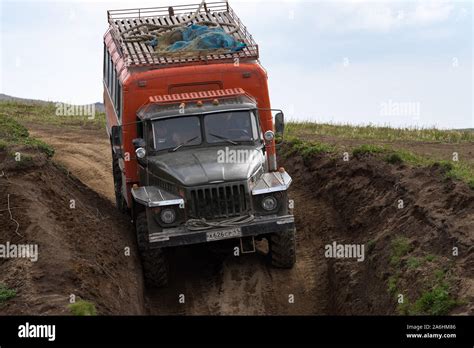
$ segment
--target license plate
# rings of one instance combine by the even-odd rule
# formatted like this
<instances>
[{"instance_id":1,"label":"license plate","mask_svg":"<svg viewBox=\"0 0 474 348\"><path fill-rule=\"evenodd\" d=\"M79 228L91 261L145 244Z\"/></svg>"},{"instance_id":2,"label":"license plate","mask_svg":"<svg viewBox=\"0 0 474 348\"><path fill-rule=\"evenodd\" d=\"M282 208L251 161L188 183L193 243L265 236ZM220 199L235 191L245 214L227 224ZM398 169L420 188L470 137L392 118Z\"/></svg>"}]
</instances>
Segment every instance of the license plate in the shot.
<instances>
[{"instance_id":1,"label":"license plate","mask_svg":"<svg viewBox=\"0 0 474 348\"><path fill-rule=\"evenodd\" d=\"M213 241L232 238L241 237L242 233L240 228L235 228L231 229L218 231L207 232L206 237L207 241Z\"/></svg>"}]
</instances>

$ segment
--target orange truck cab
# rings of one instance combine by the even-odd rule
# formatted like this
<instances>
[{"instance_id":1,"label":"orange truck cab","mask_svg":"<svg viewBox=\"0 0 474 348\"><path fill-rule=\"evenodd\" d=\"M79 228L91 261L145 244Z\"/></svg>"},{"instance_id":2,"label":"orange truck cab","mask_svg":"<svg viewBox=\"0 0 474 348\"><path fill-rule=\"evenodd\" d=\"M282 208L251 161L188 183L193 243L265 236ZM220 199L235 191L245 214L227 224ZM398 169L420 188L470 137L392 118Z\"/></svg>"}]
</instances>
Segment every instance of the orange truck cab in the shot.
<instances>
[{"instance_id":1,"label":"orange truck cab","mask_svg":"<svg viewBox=\"0 0 474 348\"><path fill-rule=\"evenodd\" d=\"M161 8L116 10L108 11L109 28L104 37L104 102L106 111L107 129L111 144L116 202L120 211L130 213L134 223L146 281L151 286L162 286L168 281L167 248L190 244L234 240L243 252L255 249L255 239L268 238L270 259L275 267L291 268L295 261L295 225L287 192L292 180L285 170L276 166L275 135L283 133L283 113L278 110L274 121L269 98L266 72L258 60L258 47L227 2L203 3ZM203 40L223 46L202 49ZM230 50L229 42L238 48ZM168 47L179 47L174 52Z\"/></svg>"}]
</instances>

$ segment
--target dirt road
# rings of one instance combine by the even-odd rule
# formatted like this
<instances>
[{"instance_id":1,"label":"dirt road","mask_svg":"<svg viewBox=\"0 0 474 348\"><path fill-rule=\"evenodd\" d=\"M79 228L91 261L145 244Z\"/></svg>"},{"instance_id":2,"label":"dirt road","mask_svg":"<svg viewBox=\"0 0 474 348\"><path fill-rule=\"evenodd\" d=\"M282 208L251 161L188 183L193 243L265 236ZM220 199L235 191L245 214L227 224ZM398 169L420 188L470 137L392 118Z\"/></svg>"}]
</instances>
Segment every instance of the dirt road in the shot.
<instances>
[{"instance_id":1,"label":"dirt road","mask_svg":"<svg viewBox=\"0 0 474 348\"><path fill-rule=\"evenodd\" d=\"M319 239L313 237L320 228L327 228L327 219L321 206L316 205L311 208L316 224L311 228L306 226L298 231L298 262L293 270L279 270L269 267L264 253L248 254L237 257L233 256L232 246L226 251L209 251L207 247L198 245L174 250L171 264L173 269L169 286L165 289L146 292L147 310L153 314L325 314L327 307L327 269ZM55 152L54 160L64 166L80 180L88 186L113 201L113 182L111 171L110 146L104 131L77 129L61 129L51 126L36 125L29 126L30 134L54 146ZM305 194L295 189L293 195L296 202L296 207L300 206L299 201L305 199ZM184 295L184 304L180 302L180 295ZM300 215L297 207L296 217Z\"/></svg>"},{"instance_id":2,"label":"dirt road","mask_svg":"<svg viewBox=\"0 0 474 348\"><path fill-rule=\"evenodd\" d=\"M58 127L39 125L29 125L28 128L31 136L41 139L53 146L56 151L54 158L55 161L65 167L84 183L95 191L114 202L114 193L111 160L110 145L105 130L101 130Z\"/></svg>"},{"instance_id":3,"label":"dirt road","mask_svg":"<svg viewBox=\"0 0 474 348\"><path fill-rule=\"evenodd\" d=\"M443 271L452 286L452 292L460 295L468 301L458 312L473 313L472 278L463 278L472 263L472 257L467 251L473 240L474 193L464 184L443 180L441 169L413 169L403 165L391 166L384 162L365 158L352 160L348 164L336 159L321 157L307 163L300 157L282 161L294 179L290 194L294 200L297 231L297 263L293 270L280 270L269 267L264 252L265 244L258 245L260 252L234 257L231 244L225 251L212 251L205 245L190 246L174 250L171 256L171 283L166 289L145 291L145 312L152 314L238 314L243 315L262 314L393 314L397 312L396 301L386 288L391 276L397 276L396 289L413 299L419 296L425 283L430 281L431 274L444 264L449 264L450 268ZM48 126L31 126L31 134L53 145L57 151L54 160L62 164L84 183L102 195L113 201L113 188L110 160L110 148L104 132L95 130L61 129ZM335 241L371 245L371 250L367 252L368 263L325 257L325 247ZM430 253L436 255L436 261L422 263L419 269L412 270L407 264L408 254L396 268L391 265L392 241L399 235L406 239L411 251L410 257L425 258ZM453 260L449 253L454 242L462 251L462 257ZM400 212L393 205L401 196L410 207Z\"/></svg>"}]
</instances>

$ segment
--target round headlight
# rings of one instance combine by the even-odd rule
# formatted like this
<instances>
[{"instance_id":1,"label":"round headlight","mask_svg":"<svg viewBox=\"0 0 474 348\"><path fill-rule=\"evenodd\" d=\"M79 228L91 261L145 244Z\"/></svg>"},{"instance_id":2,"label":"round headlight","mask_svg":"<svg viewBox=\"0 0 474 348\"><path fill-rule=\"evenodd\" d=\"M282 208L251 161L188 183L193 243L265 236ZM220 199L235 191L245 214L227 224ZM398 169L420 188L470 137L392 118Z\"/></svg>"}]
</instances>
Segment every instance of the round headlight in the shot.
<instances>
[{"instance_id":1,"label":"round headlight","mask_svg":"<svg viewBox=\"0 0 474 348\"><path fill-rule=\"evenodd\" d=\"M274 138L274 132L270 130L269 130L264 133L264 137L266 141L272 141Z\"/></svg>"},{"instance_id":2,"label":"round headlight","mask_svg":"<svg viewBox=\"0 0 474 348\"><path fill-rule=\"evenodd\" d=\"M145 157L146 153L146 150L144 148L140 147L138 148L137 148L135 152L136 152L136 156L141 159Z\"/></svg>"},{"instance_id":3,"label":"round headlight","mask_svg":"<svg viewBox=\"0 0 474 348\"><path fill-rule=\"evenodd\" d=\"M263 209L267 211L271 211L276 209L278 204L277 200L275 197L271 196L268 196L264 198L261 203Z\"/></svg>"},{"instance_id":4,"label":"round headlight","mask_svg":"<svg viewBox=\"0 0 474 348\"><path fill-rule=\"evenodd\" d=\"M164 224L169 224L173 223L176 219L176 214L174 210L175 209L167 208L166 208L161 211L160 216L160 217Z\"/></svg>"}]
</instances>

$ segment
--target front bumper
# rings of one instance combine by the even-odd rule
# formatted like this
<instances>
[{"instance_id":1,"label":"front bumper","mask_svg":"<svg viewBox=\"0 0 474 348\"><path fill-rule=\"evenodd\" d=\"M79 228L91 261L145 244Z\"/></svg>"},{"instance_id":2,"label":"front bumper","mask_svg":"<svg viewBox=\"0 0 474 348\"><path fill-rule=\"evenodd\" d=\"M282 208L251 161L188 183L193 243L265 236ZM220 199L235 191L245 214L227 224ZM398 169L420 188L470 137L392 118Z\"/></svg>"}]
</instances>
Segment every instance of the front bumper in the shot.
<instances>
[{"instance_id":1,"label":"front bumper","mask_svg":"<svg viewBox=\"0 0 474 348\"><path fill-rule=\"evenodd\" d=\"M203 243L228 239L232 239L253 236L262 235L272 233L280 233L294 227L294 215L286 215L284 216L270 216L256 217L252 222L233 227L217 228L212 228L204 230L190 230L185 226L181 226L174 228L167 228L160 232L150 233L149 236L150 247L154 248L159 247L167 247Z\"/></svg>"}]
</instances>

